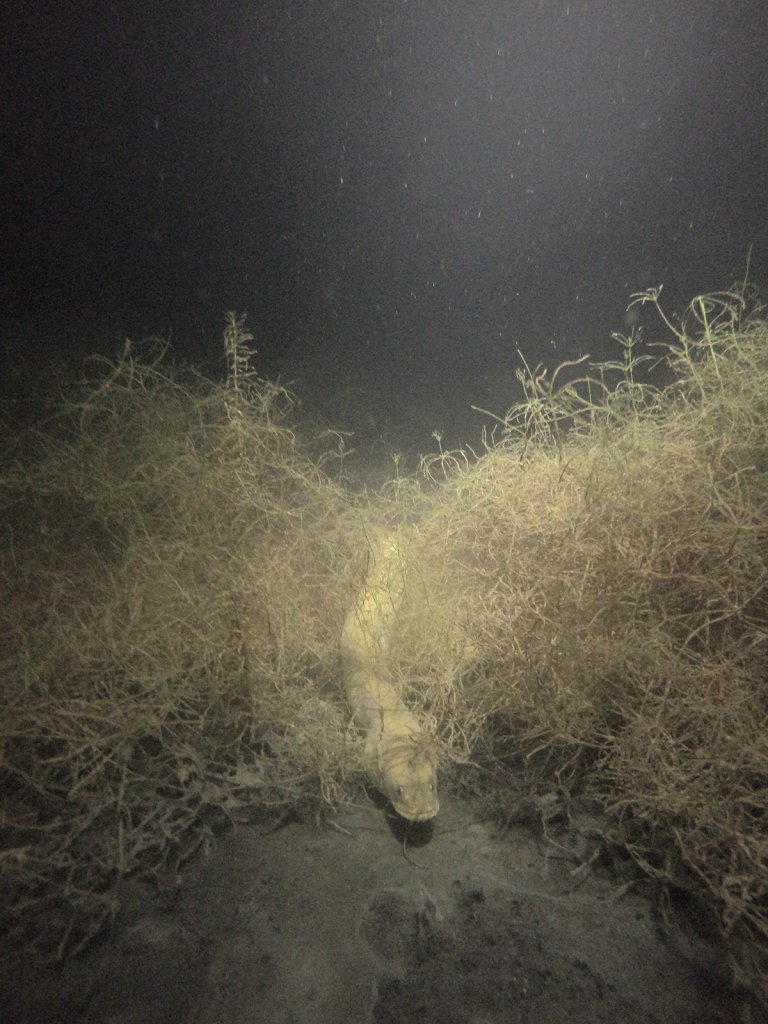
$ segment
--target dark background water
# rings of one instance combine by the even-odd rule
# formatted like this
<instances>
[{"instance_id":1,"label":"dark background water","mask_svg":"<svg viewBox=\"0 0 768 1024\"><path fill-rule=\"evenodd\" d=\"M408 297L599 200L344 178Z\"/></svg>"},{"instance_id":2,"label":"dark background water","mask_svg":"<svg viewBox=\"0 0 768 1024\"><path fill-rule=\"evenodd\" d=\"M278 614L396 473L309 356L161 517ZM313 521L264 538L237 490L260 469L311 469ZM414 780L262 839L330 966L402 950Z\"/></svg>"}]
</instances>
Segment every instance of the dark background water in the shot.
<instances>
[{"instance_id":1,"label":"dark background water","mask_svg":"<svg viewBox=\"0 0 768 1024\"><path fill-rule=\"evenodd\" d=\"M679 311L694 294L727 286L743 277L751 249L750 278L761 287L768 276L768 12L764 0L713 3L709 0L526 2L436 0L272 0L38 3L7 0L0 11L2 118L0 330L9 380L33 379L62 354L75 360L94 348L113 353L124 334L171 333L175 349L211 373L221 372L223 310L247 312L262 373L291 381L306 407L370 440L424 449L437 429L448 444L477 439L483 420L472 404L502 413L516 396L519 355L551 365L587 352L598 358L615 355L609 335L636 325L625 313L631 292L662 283L669 307ZM652 319L643 326L650 341L663 334Z\"/></svg>"}]
</instances>

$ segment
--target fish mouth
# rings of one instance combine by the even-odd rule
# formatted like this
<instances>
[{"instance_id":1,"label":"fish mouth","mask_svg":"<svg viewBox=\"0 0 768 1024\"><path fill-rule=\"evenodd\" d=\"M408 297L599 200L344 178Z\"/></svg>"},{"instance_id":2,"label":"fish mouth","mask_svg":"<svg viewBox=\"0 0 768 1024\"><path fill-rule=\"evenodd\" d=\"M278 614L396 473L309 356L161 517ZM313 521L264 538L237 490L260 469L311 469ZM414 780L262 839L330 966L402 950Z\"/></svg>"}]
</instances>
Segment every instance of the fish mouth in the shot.
<instances>
[{"instance_id":1,"label":"fish mouth","mask_svg":"<svg viewBox=\"0 0 768 1024\"><path fill-rule=\"evenodd\" d=\"M427 810L415 810L397 805L396 803L393 803L394 810L402 817L410 821L417 822L422 822L427 821L435 817L439 810L439 804Z\"/></svg>"}]
</instances>

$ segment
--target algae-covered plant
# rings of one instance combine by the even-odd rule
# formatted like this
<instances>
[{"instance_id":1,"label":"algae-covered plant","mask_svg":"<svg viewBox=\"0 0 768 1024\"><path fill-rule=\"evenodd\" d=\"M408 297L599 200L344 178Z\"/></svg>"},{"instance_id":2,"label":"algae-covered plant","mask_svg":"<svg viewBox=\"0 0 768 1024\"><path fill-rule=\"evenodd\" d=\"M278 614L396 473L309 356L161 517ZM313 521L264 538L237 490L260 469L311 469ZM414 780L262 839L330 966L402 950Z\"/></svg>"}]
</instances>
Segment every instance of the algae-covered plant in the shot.
<instances>
[{"instance_id":1,"label":"algae-covered plant","mask_svg":"<svg viewBox=\"0 0 768 1024\"><path fill-rule=\"evenodd\" d=\"M730 944L736 975L766 994L768 919L768 671L768 434L768 324L759 313L746 319L738 293L697 298L665 355L676 381L661 391L640 382L637 339L619 338L625 356L620 362L572 369L572 378L548 377L541 369L524 377L525 398L498 421L498 436L476 461L445 451L426 461L432 475L448 468L442 488L428 496L414 531L414 554L433 597L427 613L417 606L401 617L403 667L455 743L458 733L474 760L502 764L510 778L519 765L546 790L554 777L565 794L596 797L612 814L603 838L657 879L705 896ZM657 291L636 298L660 309Z\"/></svg>"},{"instance_id":2,"label":"algae-covered plant","mask_svg":"<svg viewBox=\"0 0 768 1024\"><path fill-rule=\"evenodd\" d=\"M338 637L357 565L351 558L364 540L351 499L326 477L300 445L289 425L291 399L283 389L254 375L247 363L248 336L241 321L231 316L226 329L229 377L223 386L166 366L160 351L140 359L127 344L120 359L68 394L52 419L6 442L2 479L1 639L4 685L2 720L3 933L58 957L85 944L116 910L120 880L136 870L167 881L201 841L243 807L284 808L309 794L332 801L345 770L344 719L333 678Z\"/></svg>"},{"instance_id":3,"label":"algae-covered plant","mask_svg":"<svg viewBox=\"0 0 768 1024\"><path fill-rule=\"evenodd\" d=\"M417 709L433 735L445 792L465 784L503 820L520 790L595 800L606 810L602 846L665 885L703 898L729 947L736 978L768 1001L768 677L765 652L768 639L768 323L759 310L747 316L741 292L697 298L661 354L672 382L654 389L641 372L647 356L637 338L619 338L620 360L522 372L523 398L495 422L480 452L440 450L422 460L423 483L400 479L374 496L356 497L301 440L286 391L253 373L244 321L230 314L227 324L228 381L219 385L132 346L67 395L44 423L5 440L0 483L3 529L0 553L0 649L5 687L0 713L2 812L2 928L10 939L58 958L82 947L110 920L119 902L121 880L137 872L167 885L198 846L235 817L282 813L299 805L331 808L354 794L365 763L340 680L338 648L342 627L365 578L369 540L382 525L396 533L406 581L387 640L387 670L404 703ZM664 314L656 290L636 297Z\"/></svg>"}]
</instances>

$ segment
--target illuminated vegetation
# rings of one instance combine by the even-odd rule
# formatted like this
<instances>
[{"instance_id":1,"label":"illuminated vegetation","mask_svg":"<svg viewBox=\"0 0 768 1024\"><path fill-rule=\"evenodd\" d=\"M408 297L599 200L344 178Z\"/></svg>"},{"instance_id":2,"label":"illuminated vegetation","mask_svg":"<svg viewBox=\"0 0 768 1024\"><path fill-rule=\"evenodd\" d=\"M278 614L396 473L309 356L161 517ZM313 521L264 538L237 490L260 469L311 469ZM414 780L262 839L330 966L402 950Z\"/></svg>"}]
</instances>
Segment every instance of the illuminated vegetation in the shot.
<instances>
[{"instance_id":1,"label":"illuminated vegetation","mask_svg":"<svg viewBox=\"0 0 768 1024\"><path fill-rule=\"evenodd\" d=\"M372 498L355 498L295 436L288 394L253 374L243 322L230 315L225 336L230 376L223 386L167 366L162 354L137 356L128 345L120 360L67 398L47 423L5 443L0 490L4 529L0 554L0 647L5 685L0 721L3 809L0 860L4 935L58 957L81 947L112 918L127 874L163 878L233 818L279 812L300 804L330 808L354 796L364 763L339 680L338 644L342 623L365 574L367 538L381 523L399 534L407 568L406 594L392 639L392 672L403 693L431 722L440 751L443 788L468 786L503 818L521 790L597 800L608 812L603 846L662 882L705 894L730 948L737 977L768 1000L768 664L768 321L745 313L740 294L697 298L664 356L676 379L661 391L641 382L644 356L636 339L621 338L618 362L523 373L523 400L498 419L481 453L439 451L423 460L424 483L398 478ZM658 293L645 293L637 301L658 305Z\"/></svg>"}]
</instances>

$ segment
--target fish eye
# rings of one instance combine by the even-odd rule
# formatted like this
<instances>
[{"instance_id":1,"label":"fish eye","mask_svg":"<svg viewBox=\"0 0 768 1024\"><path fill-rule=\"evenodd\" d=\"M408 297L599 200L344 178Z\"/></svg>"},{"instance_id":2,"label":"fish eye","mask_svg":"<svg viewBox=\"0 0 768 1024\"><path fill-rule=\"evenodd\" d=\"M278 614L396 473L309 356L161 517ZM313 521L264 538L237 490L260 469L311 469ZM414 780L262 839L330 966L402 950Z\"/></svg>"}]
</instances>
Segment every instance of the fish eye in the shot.
<instances>
[{"instance_id":1,"label":"fish eye","mask_svg":"<svg viewBox=\"0 0 768 1024\"><path fill-rule=\"evenodd\" d=\"M401 799L404 795L404 790L402 786L398 786L396 790L396 796Z\"/></svg>"}]
</instances>

